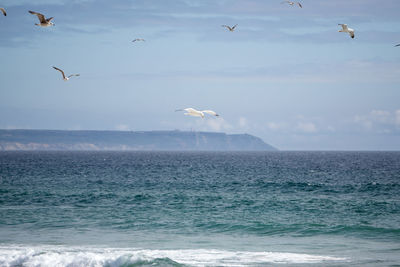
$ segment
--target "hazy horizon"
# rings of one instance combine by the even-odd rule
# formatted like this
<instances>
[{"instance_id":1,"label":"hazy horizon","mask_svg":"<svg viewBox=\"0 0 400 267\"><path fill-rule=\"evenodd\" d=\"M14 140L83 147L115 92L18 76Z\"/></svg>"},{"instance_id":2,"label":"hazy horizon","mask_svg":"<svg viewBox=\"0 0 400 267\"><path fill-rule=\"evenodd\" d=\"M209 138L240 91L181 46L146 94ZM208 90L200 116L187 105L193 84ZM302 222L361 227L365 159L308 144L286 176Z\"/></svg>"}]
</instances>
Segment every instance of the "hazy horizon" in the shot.
<instances>
[{"instance_id":1,"label":"hazy horizon","mask_svg":"<svg viewBox=\"0 0 400 267\"><path fill-rule=\"evenodd\" d=\"M7 11L7 16L0 16L0 46L2 50L2 63L0 67L0 129L94 130L129 130L136 131L167 130L224 132L229 134L246 133L259 137L267 143L282 150L400 150L400 46L400 32L399 1L357 0L351 2L342 0L324 2L313 0L301 1L303 8L283 4L279 1L245 0L163 0L100 1L82 0L71 1L63 0L18 1L4 0L1 4ZM187 107L215 110L221 115L218 119L207 115L204 119L186 116L174 110ZM28 9L42 13L47 17L53 17L54 27L43 28L33 25L39 21L36 16L29 14ZM352 40L347 33L340 33L338 23L345 23L356 31ZM67 75L77 73L82 74L64 83L59 72L51 66L62 68ZM227 31L223 26L239 24L234 32ZM136 38L145 38L145 42L131 42Z\"/></svg>"}]
</instances>

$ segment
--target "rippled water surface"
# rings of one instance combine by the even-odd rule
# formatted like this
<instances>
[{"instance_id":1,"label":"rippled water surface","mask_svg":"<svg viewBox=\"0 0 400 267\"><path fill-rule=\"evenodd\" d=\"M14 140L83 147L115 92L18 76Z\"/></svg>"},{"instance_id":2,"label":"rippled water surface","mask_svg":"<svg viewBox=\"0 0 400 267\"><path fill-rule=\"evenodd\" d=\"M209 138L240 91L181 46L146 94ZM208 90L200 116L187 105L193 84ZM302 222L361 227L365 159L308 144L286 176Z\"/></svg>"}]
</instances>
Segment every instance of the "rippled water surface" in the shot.
<instances>
[{"instance_id":1,"label":"rippled water surface","mask_svg":"<svg viewBox=\"0 0 400 267\"><path fill-rule=\"evenodd\" d=\"M0 266L45 266L50 263L62 266L274 266L281 264L304 266L387 266L400 264L400 152L216 152L0 152Z\"/></svg>"}]
</instances>

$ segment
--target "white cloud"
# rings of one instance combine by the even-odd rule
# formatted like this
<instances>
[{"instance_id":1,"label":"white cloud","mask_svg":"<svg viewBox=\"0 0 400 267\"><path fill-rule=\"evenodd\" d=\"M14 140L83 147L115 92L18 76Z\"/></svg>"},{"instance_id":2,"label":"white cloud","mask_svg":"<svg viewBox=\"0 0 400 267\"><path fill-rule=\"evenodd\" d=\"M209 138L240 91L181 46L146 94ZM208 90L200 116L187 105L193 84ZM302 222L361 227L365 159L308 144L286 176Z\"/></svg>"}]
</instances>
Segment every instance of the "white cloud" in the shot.
<instances>
[{"instance_id":1,"label":"white cloud","mask_svg":"<svg viewBox=\"0 0 400 267\"><path fill-rule=\"evenodd\" d=\"M242 128L248 128L248 123L246 118L244 117L240 117L239 120L239 127Z\"/></svg>"},{"instance_id":2,"label":"white cloud","mask_svg":"<svg viewBox=\"0 0 400 267\"><path fill-rule=\"evenodd\" d=\"M389 133L394 131L394 127L400 127L400 109L393 112L385 110L373 110L365 115L358 115L354 116L353 121L357 124L368 130L372 130L381 133Z\"/></svg>"},{"instance_id":3,"label":"white cloud","mask_svg":"<svg viewBox=\"0 0 400 267\"><path fill-rule=\"evenodd\" d=\"M286 123L278 122L268 122L267 124L267 128L270 130L274 131L283 130L285 127L286 129Z\"/></svg>"},{"instance_id":4,"label":"white cloud","mask_svg":"<svg viewBox=\"0 0 400 267\"><path fill-rule=\"evenodd\" d=\"M124 124L120 124L116 126L115 129L119 131L126 131L130 130L130 129L129 125Z\"/></svg>"},{"instance_id":5,"label":"white cloud","mask_svg":"<svg viewBox=\"0 0 400 267\"><path fill-rule=\"evenodd\" d=\"M391 118L392 117L390 112L383 110L374 110L370 112L371 116L374 120L382 123L386 123L390 122Z\"/></svg>"},{"instance_id":6,"label":"white cloud","mask_svg":"<svg viewBox=\"0 0 400 267\"><path fill-rule=\"evenodd\" d=\"M400 109L398 110L396 110L395 115L395 122L396 126L400 127Z\"/></svg>"},{"instance_id":7,"label":"white cloud","mask_svg":"<svg viewBox=\"0 0 400 267\"><path fill-rule=\"evenodd\" d=\"M360 124L361 125L365 128L367 129L371 129L372 127L372 122L365 116L356 115L353 120L356 124Z\"/></svg>"},{"instance_id":8,"label":"white cloud","mask_svg":"<svg viewBox=\"0 0 400 267\"><path fill-rule=\"evenodd\" d=\"M230 130L233 128L231 124L224 120L225 119L220 117L218 118L211 118L197 119L195 128L202 131L225 132Z\"/></svg>"},{"instance_id":9,"label":"white cloud","mask_svg":"<svg viewBox=\"0 0 400 267\"><path fill-rule=\"evenodd\" d=\"M297 125L297 129L300 131L307 133L313 133L317 132L317 128L315 124L310 122L298 122Z\"/></svg>"}]
</instances>

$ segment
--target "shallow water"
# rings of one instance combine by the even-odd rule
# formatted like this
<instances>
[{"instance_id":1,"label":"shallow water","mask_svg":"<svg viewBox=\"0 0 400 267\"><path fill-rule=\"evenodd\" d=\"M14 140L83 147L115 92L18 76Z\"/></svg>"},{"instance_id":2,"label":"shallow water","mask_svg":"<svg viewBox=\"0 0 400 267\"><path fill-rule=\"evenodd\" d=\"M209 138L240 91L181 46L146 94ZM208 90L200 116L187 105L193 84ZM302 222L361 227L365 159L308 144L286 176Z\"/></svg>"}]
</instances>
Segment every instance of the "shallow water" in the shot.
<instances>
[{"instance_id":1,"label":"shallow water","mask_svg":"<svg viewBox=\"0 0 400 267\"><path fill-rule=\"evenodd\" d=\"M400 264L400 152L161 152L0 152L0 266L13 266L140 266L275 266L281 264L300 266L387 266Z\"/></svg>"}]
</instances>

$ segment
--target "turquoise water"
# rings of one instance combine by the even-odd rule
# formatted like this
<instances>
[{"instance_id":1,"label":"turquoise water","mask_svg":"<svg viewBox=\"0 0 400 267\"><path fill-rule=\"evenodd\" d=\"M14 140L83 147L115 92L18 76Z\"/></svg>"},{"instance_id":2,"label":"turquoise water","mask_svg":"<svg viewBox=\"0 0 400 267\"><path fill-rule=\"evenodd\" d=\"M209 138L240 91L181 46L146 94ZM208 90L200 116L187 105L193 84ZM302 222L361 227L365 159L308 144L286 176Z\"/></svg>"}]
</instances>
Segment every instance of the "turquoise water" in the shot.
<instances>
[{"instance_id":1,"label":"turquoise water","mask_svg":"<svg viewBox=\"0 0 400 267\"><path fill-rule=\"evenodd\" d=\"M148 152L0 152L0 266L275 266L279 265L302 266L400 266L400 152Z\"/></svg>"}]
</instances>

